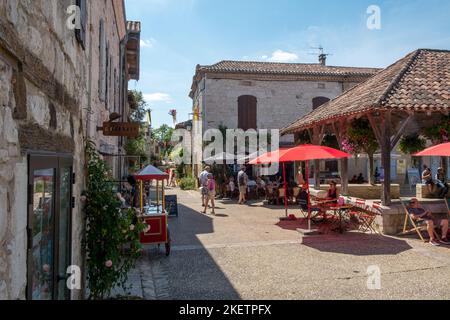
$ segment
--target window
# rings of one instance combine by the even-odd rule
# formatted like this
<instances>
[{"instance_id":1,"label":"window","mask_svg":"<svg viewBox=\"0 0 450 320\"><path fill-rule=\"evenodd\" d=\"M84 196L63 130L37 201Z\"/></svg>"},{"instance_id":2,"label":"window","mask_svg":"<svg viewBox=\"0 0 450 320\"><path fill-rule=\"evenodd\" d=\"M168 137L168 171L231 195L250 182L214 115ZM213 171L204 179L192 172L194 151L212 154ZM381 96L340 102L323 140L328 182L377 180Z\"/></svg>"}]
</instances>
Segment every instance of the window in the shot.
<instances>
[{"instance_id":1,"label":"window","mask_svg":"<svg viewBox=\"0 0 450 320\"><path fill-rule=\"evenodd\" d=\"M325 83L319 83L318 86L319 89L325 89L326 87Z\"/></svg>"},{"instance_id":2,"label":"window","mask_svg":"<svg viewBox=\"0 0 450 320\"><path fill-rule=\"evenodd\" d=\"M313 110L314 110L318 108L329 101L330 101L330 99L325 97L317 97L312 100L313 106Z\"/></svg>"},{"instance_id":3,"label":"window","mask_svg":"<svg viewBox=\"0 0 450 320\"><path fill-rule=\"evenodd\" d=\"M85 51L86 47L86 37L87 17L87 7L86 0L76 0L76 4L80 10L80 29L76 29L75 35L77 40Z\"/></svg>"},{"instance_id":4,"label":"window","mask_svg":"<svg viewBox=\"0 0 450 320\"><path fill-rule=\"evenodd\" d=\"M257 129L257 98L253 96L246 95L238 98L238 128L245 131L251 129Z\"/></svg>"}]
</instances>

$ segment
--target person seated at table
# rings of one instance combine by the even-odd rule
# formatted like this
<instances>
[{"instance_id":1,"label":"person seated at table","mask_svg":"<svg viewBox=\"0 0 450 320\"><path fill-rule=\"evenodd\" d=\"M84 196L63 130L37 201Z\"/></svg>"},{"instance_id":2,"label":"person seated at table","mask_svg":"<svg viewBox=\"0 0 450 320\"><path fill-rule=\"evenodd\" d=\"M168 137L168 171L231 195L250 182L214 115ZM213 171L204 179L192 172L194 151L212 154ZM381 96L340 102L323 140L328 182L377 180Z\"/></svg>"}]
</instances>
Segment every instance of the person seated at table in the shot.
<instances>
[{"instance_id":1,"label":"person seated at table","mask_svg":"<svg viewBox=\"0 0 450 320\"><path fill-rule=\"evenodd\" d=\"M411 199L408 207L407 208L408 213L415 219L421 219L425 221L427 225L427 229L430 239L429 243L435 246L438 246L442 244L446 245L450 245L447 236L449 226L448 215L447 213L441 215L432 213L422 208L417 198ZM441 240L436 239L435 235L434 230L436 226L441 226L442 236Z\"/></svg>"},{"instance_id":2,"label":"person seated at table","mask_svg":"<svg viewBox=\"0 0 450 320\"><path fill-rule=\"evenodd\" d=\"M265 194L266 183L265 182L262 178L258 176L256 180L257 188L256 187L257 196L259 199L259 195Z\"/></svg>"},{"instance_id":3,"label":"person seated at table","mask_svg":"<svg viewBox=\"0 0 450 320\"><path fill-rule=\"evenodd\" d=\"M357 175L354 175L352 179L350 181L351 184L357 184L358 183L358 179Z\"/></svg>"},{"instance_id":4,"label":"person seated at table","mask_svg":"<svg viewBox=\"0 0 450 320\"><path fill-rule=\"evenodd\" d=\"M357 183L360 184L364 184L365 182L365 181L364 177L362 173L360 173L357 179Z\"/></svg>"},{"instance_id":5,"label":"person seated at table","mask_svg":"<svg viewBox=\"0 0 450 320\"><path fill-rule=\"evenodd\" d=\"M327 190L327 195L326 200L333 200L333 203L337 203L339 198L338 190L337 189L337 185L335 181L331 181L329 187L328 192Z\"/></svg>"}]
</instances>

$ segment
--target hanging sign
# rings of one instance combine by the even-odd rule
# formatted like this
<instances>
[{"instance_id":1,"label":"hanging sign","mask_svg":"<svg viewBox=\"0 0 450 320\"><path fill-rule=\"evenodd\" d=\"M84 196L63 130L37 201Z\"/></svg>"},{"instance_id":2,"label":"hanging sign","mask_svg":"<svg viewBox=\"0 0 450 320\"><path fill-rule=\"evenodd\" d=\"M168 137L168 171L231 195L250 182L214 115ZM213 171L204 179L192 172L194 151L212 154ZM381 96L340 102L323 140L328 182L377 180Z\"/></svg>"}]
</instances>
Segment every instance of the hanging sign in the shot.
<instances>
[{"instance_id":1,"label":"hanging sign","mask_svg":"<svg viewBox=\"0 0 450 320\"><path fill-rule=\"evenodd\" d=\"M99 128L99 130L102 130L105 137L106 136L123 137L136 138L139 134L140 128L140 124L138 123L130 123L110 122L104 122L102 128Z\"/></svg>"}]
</instances>

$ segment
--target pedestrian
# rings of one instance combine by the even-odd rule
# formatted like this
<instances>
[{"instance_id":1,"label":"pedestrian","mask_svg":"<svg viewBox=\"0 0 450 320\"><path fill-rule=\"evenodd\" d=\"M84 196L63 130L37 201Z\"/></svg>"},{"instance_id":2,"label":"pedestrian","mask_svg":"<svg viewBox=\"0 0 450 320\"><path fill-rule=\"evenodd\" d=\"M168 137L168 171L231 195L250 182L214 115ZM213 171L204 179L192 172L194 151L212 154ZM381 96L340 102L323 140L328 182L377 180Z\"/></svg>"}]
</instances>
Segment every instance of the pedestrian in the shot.
<instances>
[{"instance_id":1,"label":"pedestrian","mask_svg":"<svg viewBox=\"0 0 450 320\"><path fill-rule=\"evenodd\" d=\"M302 167L299 167L297 177L297 181L298 185L300 185L301 186L305 184L305 183Z\"/></svg>"},{"instance_id":2,"label":"pedestrian","mask_svg":"<svg viewBox=\"0 0 450 320\"><path fill-rule=\"evenodd\" d=\"M202 197L202 206L205 207L206 198L208 194L207 186L208 176L210 172L210 167L208 166L206 166L199 176L199 181L200 189Z\"/></svg>"},{"instance_id":3,"label":"pedestrian","mask_svg":"<svg viewBox=\"0 0 450 320\"><path fill-rule=\"evenodd\" d=\"M245 171L245 166L242 166L241 169L238 174L239 195L239 199L238 204L244 204L247 202L246 198L247 194L248 182L248 177Z\"/></svg>"},{"instance_id":4,"label":"pedestrian","mask_svg":"<svg viewBox=\"0 0 450 320\"><path fill-rule=\"evenodd\" d=\"M438 167L437 173L435 178L439 192L439 196L440 198L444 198L446 197L449 190L448 183L447 185L446 178L446 174L443 168L441 166L439 169Z\"/></svg>"},{"instance_id":5,"label":"pedestrian","mask_svg":"<svg viewBox=\"0 0 450 320\"><path fill-rule=\"evenodd\" d=\"M177 176L176 171L175 169L171 169L171 173L170 184L169 186L172 187L177 187L177 180L176 182Z\"/></svg>"},{"instance_id":6,"label":"pedestrian","mask_svg":"<svg viewBox=\"0 0 450 320\"><path fill-rule=\"evenodd\" d=\"M207 177L207 181L206 186L207 190L207 194L205 202L205 207L203 211L204 214L208 213L206 212L208 207L209 201L211 201L212 215L215 215L215 205L216 187L216 183L212 174L210 172Z\"/></svg>"},{"instance_id":7,"label":"pedestrian","mask_svg":"<svg viewBox=\"0 0 450 320\"><path fill-rule=\"evenodd\" d=\"M422 174L422 181L427 187L429 193L433 193L434 186L434 182L432 178L432 170L425 165L423 166L424 170Z\"/></svg>"}]
</instances>

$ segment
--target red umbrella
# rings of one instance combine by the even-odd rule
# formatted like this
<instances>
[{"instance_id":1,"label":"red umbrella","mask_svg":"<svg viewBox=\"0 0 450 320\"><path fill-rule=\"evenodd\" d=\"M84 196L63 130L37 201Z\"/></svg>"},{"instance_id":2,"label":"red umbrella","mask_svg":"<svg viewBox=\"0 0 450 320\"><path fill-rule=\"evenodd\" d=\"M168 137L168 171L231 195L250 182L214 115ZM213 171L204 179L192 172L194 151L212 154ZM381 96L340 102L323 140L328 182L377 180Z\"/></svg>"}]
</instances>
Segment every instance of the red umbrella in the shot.
<instances>
[{"instance_id":1,"label":"red umbrella","mask_svg":"<svg viewBox=\"0 0 450 320\"><path fill-rule=\"evenodd\" d=\"M445 143L443 144L437 145L426 149L420 152L413 155L417 157L428 156L429 156L450 157L450 143Z\"/></svg>"},{"instance_id":2,"label":"red umbrella","mask_svg":"<svg viewBox=\"0 0 450 320\"><path fill-rule=\"evenodd\" d=\"M277 151L266 153L250 162L252 164L283 163L283 169L285 193L285 205L286 217L288 213L287 204L287 189L285 169L285 162L306 161L306 185L308 192L308 217L309 225L311 215L310 204L309 175L308 161L314 160L349 158L353 155L329 147L312 145L301 145L290 149L281 149Z\"/></svg>"}]
</instances>

